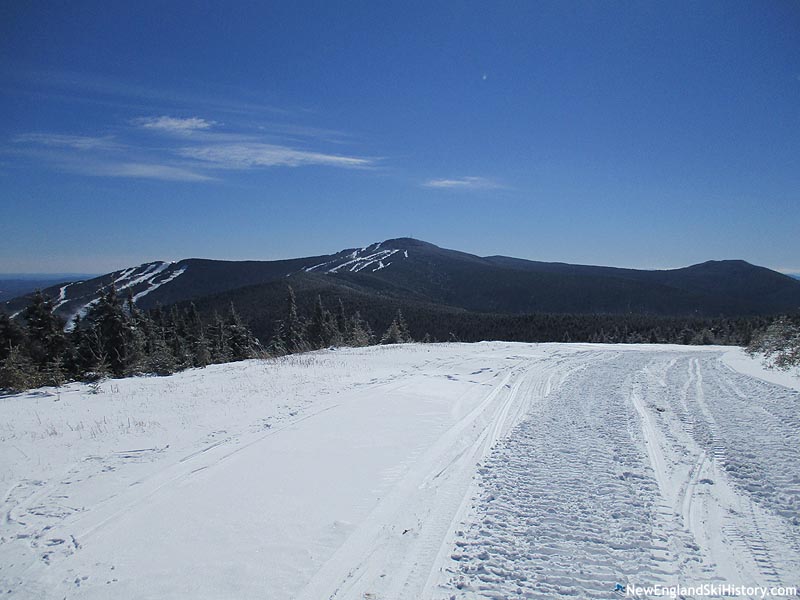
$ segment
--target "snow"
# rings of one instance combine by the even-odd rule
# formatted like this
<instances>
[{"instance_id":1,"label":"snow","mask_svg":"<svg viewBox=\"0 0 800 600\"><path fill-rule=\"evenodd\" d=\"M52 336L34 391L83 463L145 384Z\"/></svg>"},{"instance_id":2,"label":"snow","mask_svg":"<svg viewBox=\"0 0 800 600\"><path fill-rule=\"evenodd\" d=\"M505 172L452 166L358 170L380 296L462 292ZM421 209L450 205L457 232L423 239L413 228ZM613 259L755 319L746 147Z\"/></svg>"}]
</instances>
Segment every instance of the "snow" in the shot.
<instances>
[{"instance_id":1,"label":"snow","mask_svg":"<svg viewBox=\"0 0 800 600\"><path fill-rule=\"evenodd\" d=\"M75 326L75 318L80 317L81 319L85 318L93 306L95 306L99 301L99 299L93 299L83 305L68 318L64 327L64 331L68 333L74 330Z\"/></svg>"},{"instance_id":2,"label":"snow","mask_svg":"<svg viewBox=\"0 0 800 600\"><path fill-rule=\"evenodd\" d=\"M373 266L371 272L378 271L391 265L391 262L382 262L401 251L400 249L389 249L379 250L382 241L364 248L347 253L343 258L339 258L329 261L304 268L303 271L308 272L320 271L328 274L343 271L358 272ZM408 252L403 250L404 258L408 258Z\"/></svg>"},{"instance_id":3,"label":"snow","mask_svg":"<svg viewBox=\"0 0 800 600\"><path fill-rule=\"evenodd\" d=\"M181 275L186 271L187 267L185 266L171 273L171 274L156 283L154 279L150 279L148 288L134 295L133 298L134 302L145 296L163 285L172 281Z\"/></svg>"},{"instance_id":4,"label":"snow","mask_svg":"<svg viewBox=\"0 0 800 600\"><path fill-rule=\"evenodd\" d=\"M66 295L66 291L68 287L72 285L72 283L69 283L60 287L59 291L59 295L56 302L53 306L53 310L55 310L68 301Z\"/></svg>"},{"instance_id":5,"label":"snow","mask_svg":"<svg viewBox=\"0 0 800 600\"><path fill-rule=\"evenodd\" d=\"M143 284L149 287L133 296L135 302L164 284L173 280L185 272L185 266L164 277L161 281L157 281L158 277L176 263L159 261L125 269L114 279L113 284L120 291ZM72 312L65 324L65 333L74 330L74 320L76 316L85 317L94 305L99 302L99 298L93 298ZM66 289L70 284L61 288L59 301L54 309L71 300L66 295Z\"/></svg>"},{"instance_id":6,"label":"snow","mask_svg":"<svg viewBox=\"0 0 800 600\"><path fill-rule=\"evenodd\" d=\"M273 360L218 365L165 377L104 381L97 392L82 383L0 398L0 480L4 491L0 532L0 592L15 598L198 598L395 599L611 597L616 584L685 584L712 582L753 585L797 585L800 572L800 391L769 382L757 361L738 371L728 365L737 352L720 347L492 343L409 345L326 351Z\"/></svg>"},{"instance_id":7,"label":"snow","mask_svg":"<svg viewBox=\"0 0 800 600\"><path fill-rule=\"evenodd\" d=\"M118 283L117 288L118 291L126 289L144 283L150 284L155 278L172 264L168 262L158 262L147 265L141 265L147 267L134 278L121 277L114 281Z\"/></svg>"},{"instance_id":8,"label":"snow","mask_svg":"<svg viewBox=\"0 0 800 600\"><path fill-rule=\"evenodd\" d=\"M765 369L761 357L748 355L742 348L730 348L723 354L722 359L725 364L732 369L741 373L772 383L800 391L800 374L796 369L793 371L785 371L773 369Z\"/></svg>"}]
</instances>

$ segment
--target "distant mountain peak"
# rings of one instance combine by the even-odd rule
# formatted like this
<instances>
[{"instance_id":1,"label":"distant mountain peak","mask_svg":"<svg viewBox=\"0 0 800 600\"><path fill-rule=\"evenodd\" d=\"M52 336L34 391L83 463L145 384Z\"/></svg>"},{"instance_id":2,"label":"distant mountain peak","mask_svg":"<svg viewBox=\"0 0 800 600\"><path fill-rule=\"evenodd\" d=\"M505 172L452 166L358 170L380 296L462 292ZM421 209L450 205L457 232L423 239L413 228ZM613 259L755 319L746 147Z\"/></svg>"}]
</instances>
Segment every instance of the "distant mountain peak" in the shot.
<instances>
[{"instance_id":1,"label":"distant mountain peak","mask_svg":"<svg viewBox=\"0 0 800 600\"><path fill-rule=\"evenodd\" d=\"M627 313L700 316L770 314L800 309L800 283L784 275L740 260L711 261L683 268L657 271L541 262L500 256L484 257L448 249L411 237L397 237L331 254L274 261L219 261L207 259L188 259L177 262L156 261L116 271L87 281L55 284L43 290L53 301L56 313L70 323L75 315L85 315L97 302L102 290L114 285L124 296L129 295L143 309L225 294L226 303L240 295L254 293L251 288L264 285L285 286L285 278L291 276L297 289L318 286L341 289L343 295L356 288L362 293L401 301L405 299L462 310L503 314L550 313L609 314ZM3 303L0 310L17 317L31 299L23 295Z\"/></svg>"}]
</instances>

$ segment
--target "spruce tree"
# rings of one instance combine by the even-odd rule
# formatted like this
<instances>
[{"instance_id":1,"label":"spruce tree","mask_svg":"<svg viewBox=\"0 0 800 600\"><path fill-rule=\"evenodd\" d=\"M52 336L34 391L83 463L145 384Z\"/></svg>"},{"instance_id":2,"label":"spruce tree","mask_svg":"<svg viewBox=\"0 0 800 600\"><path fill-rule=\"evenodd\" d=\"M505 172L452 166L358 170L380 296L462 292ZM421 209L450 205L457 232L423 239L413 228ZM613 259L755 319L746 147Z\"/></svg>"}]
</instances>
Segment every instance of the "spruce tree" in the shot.
<instances>
[{"instance_id":1,"label":"spruce tree","mask_svg":"<svg viewBox=\"0 0 800 600\"><path fill-rule=\"evenodd\" d=\"M227 326L231 357L233 361L243 360L255 357L260 349L260 345L249 329L245 326L232 303L230 304L229 315Z\"/></svg>"},{"instance_id":2,"label":"spruce tree","mask_svg":"<svg viewBox=\"0 0 800 600\"><path fill-rule=\"evenodd\" d=\"M372 342L373 334L368 322L365 321L361 316L358 310L350 320L349 330L349 334L346 341L348 345L356 347L361 347L370 345Z\"/></svg>"},{"instance_id":3,"label":"spruce tree","mask_svg":"<svg viewBox=\"0 0 800 600\"><path fill-rule=\"evenodd\" d=\"M211 359L213 363L223 363L231 361L231 351L229 341L229 332L225 323L216 311L213 317L212 323L209 327L209 336L211 355Z\"/></svg>"},{"instance_id":4,"label":"spruce tree","mask_svg":"<svg viewBox=\"0 0 800 600\"><path fill-rule=\"evenodd\" d=\"M287 299L286 314L280 334L282 344L287 353L291 353L302 352L308 349L309 343L306 341L304 324L298 314L295 294L291 286L287 286Z\"/></svg>"},{"instance_id":5,"label":"spruce tree","mask_svg":"<svg viewBox=\"0 0 800 600\"><path fill-rule=\"evenodd\" d=\"M12 392L23 391L27 389L41 385L41 376L39 371L35 366L27 355L20 346L14 346L3 360L0 360L0 389L6 390Z\"/></svg>"},{"instance_id":6,"label":"spruce tree","mask_svg":"<svg viewBox=\"0 0 800 600\"><path fill-rule=\"evenodd\" d=\"M307 339L312 348L316 349L323 348L333 345L338 341L339 334L334 317L325 308L319 294L316 301L313 315L307 329Z\"/></svg>"},{"instance_id":7,"label":"spruce tree","mask_svg":"<svg viewBox=\"0 0 800 600\"><path fill-rule=\"evenodd\" d=\"M401 338L404 343L414 341L410 333L406 322L402 313L399 308L397 312L396 318L398 329L400 333Z\"/></svg>"},{"instance_id":8,"label":"spruce tree","mask_svg":"<svg viewBox=\"0 0 800 600\"><path fill-rule=\"evenodd\" d=\"M403 343L403 338L396 318L394 318L382 337L380 343L383 344L396 344Z\"/></svg>"},{"instance_id":9,"label":"spruce tree","mask_svg":"<svg viewBox=\"0 0 800 600\"><path fill-rule=\"evenodd\" d=\"M15 320L12 320L7 314L3 313L0 316L0 360L5 359L10 353L13 348L23 346L25 342L25 333Z\"/></svg>"},{"instance_id":10,"label":"spruce tree","mask_svg":"<svg viewBox=\"0 0 800 600\"><path fill-rule=\"evenodd\" d=\"M153 325L148 316L136 306L129 287L125 305L128 318L128 343L125 368L126 375L135 375L146 371L147 358L149 351L149 341Z\"/></svg>"},{"instance_id":11,"label":"spruce tree","mask_svg":"<svg viewBox=\"0 0 800 600\"><path fill-rule=\"evenodd\" d=\"M347 317L343 302L340 297L338 300L338 305L336 315L336 321L337 339L335 343L339 344L346 343L350 336L350 332L349 330L351 322Z\"/></svg>"},{"instance_id":12,"label":"spruce tree","mask_svg":"<svg viewBox=\"0 0 800 600\"><path fill-rule=\"evenodd\" d=\"M92 307L87 315L87 320L91 323L90 342L96 363L100 366L104 363L114 376L121 377L125 375L128 366L130 334L130 325L128 316L113 284L100 297L97 303Z\"/></svg>"},{"instance_id":13,"label":"spruce tree","mask_svg":"<svg viewBox=\"0 0 800 600\"><path fill-rule=\"evenodd\" d=\"M64 325L63 321L54 314L52 301L37 290L31 303L22 311L22 316L26 324L25 330L28 348L28 354L36 367L43 368L47 365L52 365L61 361L66 347L66 340L63 333Z\"/></svg>"},{"instance_id":14,"label":"spruce tree","mask_svg":"<svg viewBox=\"0 0 800 600\"><path fill-rule=\"evenodd\" d=\"M204 367L211 363L210 343L206 335L205 327L194 303L191 303L187 315L187 331L188 341L193 357L194 366L199 367Z\"/></svg>"},{"instance_id":15,"label":"spruce tree","mask_svg":"<svg viewBox=\"0 0 800 600\"><path fill-rule=\"evenodd\" d=\"M166 319L165 336L172 352L178 370L184 369L193 365L193 354L187 342L187 328L186 321L183 314L178 310L177 305L172 305Z\"/></svg>"},{"instance_id":16,"label":"spruce tree","mask_svg":"<svg viewBox=\"0 0 800 600\"><path fill-rule=\"evenodd\" d=\"M398 309L395 317L381 339L381 344L392 344L412 342L414 341L409 332L407 325L400 309Z\"/></svg>"}]
</instances>

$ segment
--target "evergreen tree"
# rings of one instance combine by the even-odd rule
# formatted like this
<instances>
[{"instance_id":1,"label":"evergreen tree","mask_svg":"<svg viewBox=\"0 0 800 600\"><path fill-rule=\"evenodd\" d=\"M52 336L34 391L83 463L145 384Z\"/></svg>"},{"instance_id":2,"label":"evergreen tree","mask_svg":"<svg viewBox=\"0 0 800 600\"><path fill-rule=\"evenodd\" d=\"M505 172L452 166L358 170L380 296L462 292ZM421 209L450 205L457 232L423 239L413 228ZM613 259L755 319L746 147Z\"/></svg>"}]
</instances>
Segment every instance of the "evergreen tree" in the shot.
<instances>
[{"instance_id":1,"label":"evergreen tree","mask_svg":"<svg viewBox=\"0 0 800 600\"><path fill-rule=\"evenodd\" d=\"M369 346L372 342L373 334L371 329L369 323L362 319L360 312L357 311L350 320L349 333L347 340L348 345L356 347Z\"/></svg>"},{"instance_id":2,"label":"evergreen tree","mask_svg":"<svg viewBox=\"0 0 800 600\"><path fill-rule=\"evenodd\" d=\"M751 343L747 346L747 351L751 354L759 353L763 354L765 362L769 367L783 370L787 370L800 366L800 316L791 317L783 316L776 319L762 330L754 332Z\"/></svg>"},{"instance_id":3,"label":"evergreen tree","mask_svg":"<svg viewBox=\"0 0 800 600\"><path fill-rule=\"evenodd\" d=\"M397 314L384 334L381 339L381 344L393 344L411 342L413 341L408 331L408 328L400 309L398 309Z\"/></svg>"},{"instance_id":4,"label":"evergreen tree","mask_svg":"<svg viewBox=\"0 0 800 600\"><path fill-rule=\"evenodd\" d=\"M64 325L63 321L54 314L52 301L37 290L31 303L22 311L22 316L26 323L25 331L27 340L28 354L35 366L41 369L48 365L52 365L62 360L66 345L66 340L63 333Z\"/></svg>"},{"instance_id":5,"label":"evergreen tree","mask_svg":"<svg viewBox=\"0 0 800 600\"><path fill-rule=\"evenodd\" d=\"M172 305L165 322L165 336L173 355L178 370L184 369L193 365L193 355L189 343L187 343L187 325L183 314L178 311L177 305Z\"/></svg>"},{"instance_id":6,"label":"evergreen tree","mask_svg":"<svg viewBox=\"0 0 800 600\"><path fill-rule=\"evenodd\" d=\"M341 298L339 298L336 316L336 321L337 339L335 343L338 344L346 343L350 336L350 332L349 330L351 322L347 317L343 302Z\"/></svg>"},{"instance_id":7,"label":"evergreen tree","mask_svg":"<svg viewBox=\"0 0 800 600\"><path fill-rule=\"evenodd\" d=\"M287 286L288 291L287 298L286 316L283 321L280 333L280 342L287 353L291 353L302 352L308 349L309 344L306 341L304 325L298 314L295 294L291 286Z\"/></svg>"},{"instance_id":8,"label":"evergreen tree","mask_svg":"<svg viewBox=\"0 0 800 600\"><path fill-rule=\"evenodd\" d=\"M399 344L404 342L403 337L398 324L397 319L393 319L390 325L384 333L380 341L381 344Z\"/></svg>"},{"instance_id":9,"label":"evergreen tree","mask_svg":"<svg viewBox=\"0 0 800 600\"><path fill-rule=\"evenodd\" d=\"M41 385L41 377L38 370L27 355L20 346L13 346L7 356L0 363L0 389L6 390L12 392L23 391L27 389Z\"/></svg>"},{"instance_id":10,"label":"evergreen tree","mask_svg":"<svg viewBox=\"0 0 800 600\"><path fill-rule=\"evenodd\" d=\"M307 329L307 339L312 348L316 349L330 346L338 341L339 336L339 332L336 326L336 322L330 312L325 309L320 295L318 295L316 301L313 315Z\"/></svg>"},{"instance_id":11,"label":"evergreen tree","mask_svg":"<svg viewBox=\"0 0 800 600\"><path fill-rule=\"evenodd\" d=\"M10 319L7 314L3 313L0 316L0 360L6 359L13 348L25 345L25 331L19 326L15 320Z\"/></svg>"},{"instance_id":12,"label":"evergreen tree","mask_svg":"<svg viewBox=\"0 0 800 600\"><path fill-rule=\"evenodd\" d=\"M187 330L188 340L193 356L193 362L195 367L204 367L211 363L211 357L210 344L205 331L205 327L194 303L191 303L189 309L187 317Z\"/></svg>"},{"instance_id":13,"label":"evergreen tree","mask_svg":"<svg viewBox=\"0 0 800 600\"><path fill-rule=\"evenodd\" d=\"M414 341L410 333L408 326L402 313L400 309L398 309L396 317L397 325L403 343L404 342L412 342Z\"/></svg>"},{"instance_id":14,"label":"evergreen tree","mask_svg":"<svg viewBox=\"0 0 800 600\"><path fill-rule=\"evenodd\" d=\"M153 325L148 316L137 308L131 291L129 287L125 306L128 317L128 339L125 370L127 375L135 375L146 371L147 358L149 351L149 342L152 332Z\"/></svg>"},{"instance_id":15,"label":"evergreen tree","mask_svg":"<svg viewBox=\"0 0 800 600\"><path fill-rule=\"evenodd\" d=\"M229 341L229 331L219 314L215 312L212 323L209 327L209 338L211 354L211 359L213 363L223 363L231 361L231 351Z\"/></svg>"},{"instance_id":16,"label":"evergreen tree","mask_svg":"<svg viewBox=\"0 0 800 600\"><path fill-rule=\"evenodd\" d=\"M144 362L146 372L158 375L168 375L174 373L177 369L177 364L171 348L165 337L165 329L162 327L155 327L149 342L149 350Z\"/></svg>"},{"instance_id":17,"label":"evergreen tree","mask_svg":"<svg viewBox=\"0 0 800 600\"><path fill-rule=\"evenodd\" d=\"M113 284L100 297L98 301L90 310L86 318L91 324L90 345L99 365L105 364L112 374L117 377L125 376L128 367L130 332L129 319Z\"/></svg>"},{"instance_id":18,"label":"evergreen tree","mask_svg":"<svg viewBox=\"0 0 800 600\"><path fill-rule=\"evenodd\" d=\"M254 358L260 349L260 345L256 339L242 321L231 302L227 327L231 356L231 360L242 360Z\"/></svg>"}]
</instances>

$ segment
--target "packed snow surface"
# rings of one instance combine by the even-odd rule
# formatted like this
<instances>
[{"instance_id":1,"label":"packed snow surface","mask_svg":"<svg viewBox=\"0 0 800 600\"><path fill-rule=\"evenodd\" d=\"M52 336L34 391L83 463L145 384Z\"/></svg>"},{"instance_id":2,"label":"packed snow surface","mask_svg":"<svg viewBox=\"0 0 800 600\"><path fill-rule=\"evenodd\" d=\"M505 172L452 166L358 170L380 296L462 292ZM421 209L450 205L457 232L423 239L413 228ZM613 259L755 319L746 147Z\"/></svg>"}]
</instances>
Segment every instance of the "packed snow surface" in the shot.
<instances>
[{"instance_id":1,"label":"packed snow surface","mask_svg":"<svg viewBox=\"0 0 800 600\"><path fill-rule=\"evenodd\" d=\"M219 365L162 378L146 377L52 388L0 398L0 479L3 489L0 534L0 593L13 598L373 599L552 598L622 598L619 586L726 584L771 587L800 585L800 393L796 378L777 382L738 350L716 347L493 343L410 345L324 351L282 359Z\"/></svg>"}]
</instances>

